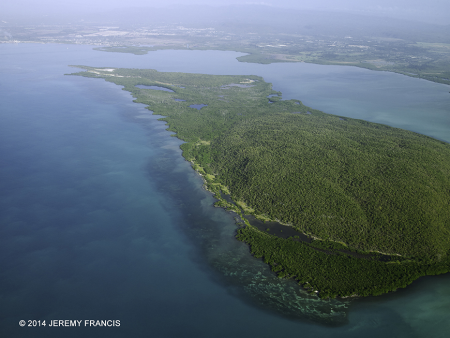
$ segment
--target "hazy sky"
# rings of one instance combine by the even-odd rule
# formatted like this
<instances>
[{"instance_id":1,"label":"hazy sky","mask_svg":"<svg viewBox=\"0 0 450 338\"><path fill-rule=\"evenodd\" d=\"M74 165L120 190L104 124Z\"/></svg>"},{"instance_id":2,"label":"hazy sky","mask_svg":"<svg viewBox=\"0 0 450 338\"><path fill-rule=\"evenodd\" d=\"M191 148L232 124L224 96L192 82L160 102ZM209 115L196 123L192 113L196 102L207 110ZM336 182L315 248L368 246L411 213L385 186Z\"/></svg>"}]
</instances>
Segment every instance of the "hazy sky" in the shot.
<instances>
[{"instance_id":1,"label":"hazy sky","mask_svg":"<svg viewBox=\"0 0 450 338\"><path fill-rule=\"evenodd\" d=\"M63 11L76 11L80 10L97 11L107 9L125 7L160 7L173 4L206 4L213 5L240 4L259 4L279 7L303 9L335 10L365 14L379 15L424 21L432 23L450 24L450 0L332 0L276 0L254 1L220 0L162 0L158 1L152 0L42 0L4 0L0 2L0 14L26 12L38 15L49 13L57 13Z\"/></svg>"}]
</instances>

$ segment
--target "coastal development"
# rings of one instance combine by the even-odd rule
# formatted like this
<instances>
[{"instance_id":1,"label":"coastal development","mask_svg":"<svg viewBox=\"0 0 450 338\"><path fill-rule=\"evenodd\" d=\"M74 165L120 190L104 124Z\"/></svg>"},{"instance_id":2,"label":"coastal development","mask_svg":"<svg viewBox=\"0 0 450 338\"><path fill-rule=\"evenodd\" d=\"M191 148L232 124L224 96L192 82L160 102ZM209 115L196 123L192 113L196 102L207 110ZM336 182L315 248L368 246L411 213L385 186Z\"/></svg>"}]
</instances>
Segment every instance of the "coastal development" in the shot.
<instances>
[{"instance_id":1,"label":"coastal development","mask_svg":"<svg viewBox=\"0 0 450 338\"><path fill-rule=\"evenodd\" d=\"M165 73L154 70L77 66L85 71L71 74L94 78L101 78L121 86L132 94L136 102L146 104L151 113L161 116L175 136L184 141L181 147L184 156L204 179L206 188L217 198L216 205L237 213L237 239L248 243L254 256L264 260L280 278L292 278L305 288L323 298L378 295L404 287L421 276L445 273L450 270L450 144L417 133L361 120L327 114L304 105L298 100L282 100L282 93L272 90L272 85L259 76L225 76L179 73Z\"/></svg>"}]
</instances>

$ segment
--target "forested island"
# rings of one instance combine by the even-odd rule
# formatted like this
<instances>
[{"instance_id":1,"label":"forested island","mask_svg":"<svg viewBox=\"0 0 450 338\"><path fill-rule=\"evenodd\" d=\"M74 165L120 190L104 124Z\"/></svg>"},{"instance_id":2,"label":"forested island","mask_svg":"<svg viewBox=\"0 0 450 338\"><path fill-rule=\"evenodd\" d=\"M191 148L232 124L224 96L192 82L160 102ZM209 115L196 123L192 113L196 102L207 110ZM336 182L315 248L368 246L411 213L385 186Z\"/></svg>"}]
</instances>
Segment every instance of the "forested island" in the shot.
<instances>
[{"instance_id":1,"label":"forested island","mask_svg":"<svg viewBox=\"0 0 450 338\"><path fill-rule=\"evenodd\" d=\"M264 260L280 278L293 278L310 291L318 294L321 298L378 295L404 287L421 276L445 273L450 270L450 144L417 133L370 122L327 114L305 106L299 100L282 100L282 94L273 90L271 85L258 76L223 76L181 73L164 73L154 70L99 68L75 66L85 71L72 74L102 79L122 86L135 97L135 102L146 104L153 114L160 115L174 135L185 142L181 146L184 156L204 179L206 188L218 199L216 205L236 212L239 226L236 238L249 244L252 254ZM281 227L260 226L278 221Z\"/></svg>"}]
</instances>

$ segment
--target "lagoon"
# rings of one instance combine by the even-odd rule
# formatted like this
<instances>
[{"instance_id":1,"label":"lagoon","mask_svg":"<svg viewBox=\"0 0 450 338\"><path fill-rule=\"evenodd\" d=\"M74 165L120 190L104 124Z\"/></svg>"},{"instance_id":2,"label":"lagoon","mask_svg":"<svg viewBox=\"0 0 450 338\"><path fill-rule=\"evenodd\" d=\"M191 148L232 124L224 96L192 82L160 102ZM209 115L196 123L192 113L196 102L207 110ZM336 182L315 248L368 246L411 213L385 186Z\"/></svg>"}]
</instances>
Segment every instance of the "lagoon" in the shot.
<instances>
[{"instance_id":1,"label":"lagoon","mask_svg":"<svg viewBox=\"0 0 450 338\"><path fill-rule=\"evenodd\" d=\"M31 337L127 336L184 337L297 337L301 334L310 337L429 337L444 337L450 329L447 319L450 314L450 275L421 278L409 287L384 296L357 300L323 302L296 289L295 282L276 279L265 264L249 255L247 246L234 239L234 215L212 207L213 199L202 187L201 180L181 157L180 142L165 131L166 126L119 87L103 81L63 75L76 71L69 64L80 64L97 67L151 68L156 70L216 74L253 74L261 76L287 99L298 99L308 106L345 117L359 118L415 131L450 142L450 94L447 86L395 74L348 67L305 64L276 64L266 65L239 63L235 59L241 53L213 51L160 51L141 56L93 51L90 46L23 44L1 44L1 63L0 142L0 294L0 335ZM19 327L19 320L88 320L120 320L121 327L95 328Z\"/></svg>"}]
</instances>

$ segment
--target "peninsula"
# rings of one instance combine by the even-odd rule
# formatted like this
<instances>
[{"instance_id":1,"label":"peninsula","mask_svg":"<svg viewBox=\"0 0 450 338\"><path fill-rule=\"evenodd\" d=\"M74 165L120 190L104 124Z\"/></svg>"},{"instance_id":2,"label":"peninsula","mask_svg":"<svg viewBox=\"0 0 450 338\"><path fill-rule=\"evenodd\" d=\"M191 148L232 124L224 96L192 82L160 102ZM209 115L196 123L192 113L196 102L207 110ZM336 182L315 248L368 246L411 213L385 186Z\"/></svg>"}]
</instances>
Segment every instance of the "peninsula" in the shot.
<instances>
[{"instance_id":1,"label":"peninsula","mask_svg":"<svg viewBox=\"0 0 450 338\"><path fill-rule=\"evenodd\" d=\"M73 75L104 79L121 86L135 97L135 102L146 104L153 114L160 115L174 135L185 142L181 146L184 156L204 179L206 188L218 199L216 205L236 212L239 226L236 238L249 244L252 254L264 260L280 278L294 278L304 287L322 298L378 295L406 286L421 276L450 272L450 144L417 133L370 122L327 114L305 106L298 100L282 100L282 94L273 90L271 85L258 76L223 76L181 73L166 73L145 69L122 69L75 66L84 70ZM277 222L279 227L268 226Z\"/></svg>"}]
</instances>

